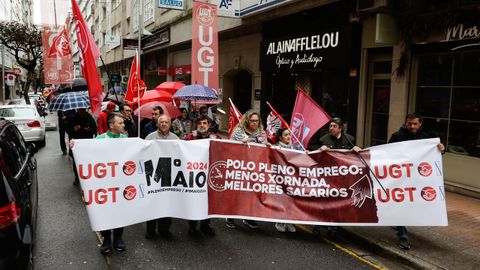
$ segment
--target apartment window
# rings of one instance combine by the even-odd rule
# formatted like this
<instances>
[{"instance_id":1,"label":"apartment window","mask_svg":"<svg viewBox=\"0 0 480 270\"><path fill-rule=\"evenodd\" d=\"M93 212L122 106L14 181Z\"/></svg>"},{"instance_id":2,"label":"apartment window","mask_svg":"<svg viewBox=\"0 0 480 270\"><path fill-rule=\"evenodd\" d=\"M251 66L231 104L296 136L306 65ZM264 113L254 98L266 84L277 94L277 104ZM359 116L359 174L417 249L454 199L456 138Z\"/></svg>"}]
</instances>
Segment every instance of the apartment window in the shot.
<instances>
[{"instance_id":1,"label":"apartment window","mask_svg":"<svg viewBox=\"0 0 480 270\"><path fill-rule=\"evenodd\" d=\"M144 11L144 22L153 22L154 14L154 5L153 0L145 0Z\"/></svg>"},{"instance_id":2,"label":"apartment window","mask_svg":"<svg viewBox=\"0 0 480 270\"><path fill-rule=\"evenodd\" d=\"M139 27L139 17L138 19L139 12L138 14L139 1L137 0L135 0L134 3L132 11L132 26L133 32L138 31Z\"/></svg>"},{"instance_id":3,"label":"apartment window","mask_svg":"<svg viewBox=\"0 0 480 270\"><path fill-rule=\"evenodd\" d=\"M446 145L448 152L468 156L480 157L480 75L480 51L471 52L436 54L419 56L418 63L418 72L416 96L416 111L425 116L423 125L426 131L432 135L440 137Z\"/></svg>"}]
</instances>

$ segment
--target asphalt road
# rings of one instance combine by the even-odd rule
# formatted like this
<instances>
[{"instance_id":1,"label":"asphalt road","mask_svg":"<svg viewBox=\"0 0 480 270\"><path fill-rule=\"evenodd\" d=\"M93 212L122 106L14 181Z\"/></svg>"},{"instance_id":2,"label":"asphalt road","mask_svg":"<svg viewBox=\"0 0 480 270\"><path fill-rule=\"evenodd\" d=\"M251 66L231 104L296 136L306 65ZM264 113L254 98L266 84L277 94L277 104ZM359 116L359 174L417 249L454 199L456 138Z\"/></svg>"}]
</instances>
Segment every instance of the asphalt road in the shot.
<instances>
[{"instance_id":1,"label":"asphalt road","mask_svg":"<svg viewBox=\"0 0 480 270\"><path fill-rule=\"evenodd\" d=\"M148 240L144 238L146 224L138 224L127 227L124 233L124 238L128 251L121 253L113 251L112 256L104 257L98 252L99 241L95 233L90 228L85 208L81 200L79 187L72 185L73 177L70 168L68 156L63 156L60 150L58 130L47 132L47 145L37 153L39 182L39 217L34 261L36 269L228 269L383 269L376 263L367 263L361 258L376 257L360 251L358 256L352 256L348 250L300 229L295 234L283 234L276 231L273 223L260 223L260 229L256 230L249 229L237 221L239 227L233 230L225 227L223 219L212 220L212 226L216 229L217 235L213 237L202 236L194 239L187 234L188 224L183 220L174 220L171 229L173 240Z\"/></svg>"}]
</instances>

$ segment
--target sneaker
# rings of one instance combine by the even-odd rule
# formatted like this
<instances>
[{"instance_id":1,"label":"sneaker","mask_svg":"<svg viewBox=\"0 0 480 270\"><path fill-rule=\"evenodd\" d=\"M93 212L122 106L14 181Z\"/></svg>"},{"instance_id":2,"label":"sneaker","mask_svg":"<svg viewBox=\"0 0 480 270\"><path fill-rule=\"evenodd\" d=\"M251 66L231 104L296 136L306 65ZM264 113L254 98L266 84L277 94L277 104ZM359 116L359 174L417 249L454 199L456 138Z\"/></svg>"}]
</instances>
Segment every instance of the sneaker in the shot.
<instances>
[{"instance_id":1,"label":"sneaker","mask_svg":"<svg viewBox=\"0 0 480 270\"><path fill-rule=\"evenodd\" d=\"M410 244L407 238L399 238L399 245L401 249L405 250L409 250L410 248Z\"/></svg>"},{"instance_id":2,"label":"sneaker","mask_svg":"<svg viewBox=\"0 0 480 270\"><path fill-rule=\"evenodd\" d=\"M126 247L124 241L120 238L118 239L114 239L114 243L113 245L116 251L122 252L126 250Z\"/></svg>"},{"instance_id":3,"label":"sneaker","mask_svg":"<svg viewBox=\"0 0 480 270\"><path fill-rule=\"evenodd\" d=\"M292 224L285 224L285 226L288 232L292 233L296 232L296 227Z\"/></svg>"},{"instance_id":4,"label":"sneaker","mask_svg":"<svg viewBox=\"0 0 480 270\"><path fill-rule=\"evenodd\" d=\"M215 231L211 226L207 224L207 225L202 226L200 227L200 231L204 234L208 236L213 236L215 235Z\"/></svg>"},{"instance_id":5,"label":"sneaker","mask_svg":"<svg viewBox=\"0 0 480 270\"><path fill-rule=\"evenodd\" d=\"M285 233L283 232L286 232L286 224L280 223L275 223L275 229L276 227L277 231Z\"/></svg>"},{"instance_id":6,"label":"sneaker","mask_svg":"<svg viewBox=\"0 0 480 270\"><path fill-rule=\"evenodd\" d=\"M198 230L194 227L190 227L188 231L188 234L192 237L198 237L199 235L199 234Z\"/></svg>"},{"instance_id":7,"label":"sneaker","mask_svg":"<svg viewBox=\"0 0 480 270\"><path fill-rule=\"evenodd\" d=\"M167 240L171 240L173 237L174 236L170 233L172 232L166 231L160 231L159 234L161 237Z\"/></svg>"},{"instance_id":8,"label":"sneaker","mask_svg":"<svg viewBox=\"0 0 480 270\"><path fill-rule=\"evenodd\" d=\"M237 227L237 226L233 220L226 219L226 223L225 223L227 228L234 229L238 228Z\"/></svg>"},{"instance_id":9,"label":"sneaker","mask_svg":"<svg viewBox=\"0 0 480 270\"><path fill-rule=\"evenodd\" d=\"M100 248L100 250L101 254L106 255L110 253L111 251L111 242L110 240L104 239L104 240Z\"/></svg>"},{"instance_id":10,"label":"sneaker","mask_svg":"<svg viewBox=\"0 0 480 270\"><path fill-rule=\"evenodd\" d=\"M252 229L256 229L260 227L259 226L255 221L251 220L243 220L243 223Z\"/></svg>"},{"instance_id":11,"label":"sneaker","mask_svg":"<svg viewBox=\"0 0 480 270\"><path fill-rule=\"evenodd\" d=\"M79 179L77 178L75 178L74 182L73 180L73 185L76 186L79 184Z\"/></svg>"}]
</instances>

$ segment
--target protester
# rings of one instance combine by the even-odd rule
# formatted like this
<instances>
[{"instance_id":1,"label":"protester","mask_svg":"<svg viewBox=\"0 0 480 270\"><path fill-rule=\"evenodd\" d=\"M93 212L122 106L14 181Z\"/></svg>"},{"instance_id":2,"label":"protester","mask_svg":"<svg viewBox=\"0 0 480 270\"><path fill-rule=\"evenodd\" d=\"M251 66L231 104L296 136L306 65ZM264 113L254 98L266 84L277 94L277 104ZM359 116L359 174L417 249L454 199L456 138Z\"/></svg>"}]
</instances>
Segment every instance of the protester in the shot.
<instances>
[{"instance_id":1,"label":"protester","mask_svg":"<svg viewBox=\"0 0 480 270\"><path fill-rule=\"evenodd\" d=\"M84 109L77 109L76 113L69 122L67 132L70 140L75 139L90 139L94 137L97 133L97 126L92 116ZM76 168L76 164L71 150L70 148L69 153L70 157L71 155L73 165L73 169L75 177L73 184L76 185L79 183L78 173Z\"/></svg>"},{"instance_id":2,"label":"protester","mask_svg":"<svg viewBox=\"0 0 480 270\"><path fill-rule=\"evenodd\" d=\"M131 106L127 103L122 103L120 106L120 112L124 118L125 132L125 134L129 137L137 137L137 130L136 125L132 117L132 110Z\"/></svg>"},{"instance_id":3,"label":"protester","mask_svg":"<svg viewBox=\"0 0 480 270\"><path fill-rule=\"evenodd\" d=\"M300 146L296 147L292 144L290 131L286 128L279 128L277 132L275 137L276 145L280 147L280 148L291 149L300 150ZM279 232L296 232L296 228L293 224L283 223L277 223L276 222L275 227Z\"/></svg>"},{"instance_id":4,"label":"protester","mask_svg":"<svg viewBox=\"0 0 480 270\"><path fill-rule=\"evenodd\" d=\"M101 134L105 133L108 129L107 121L106 120L109 113L114 111L116 106L115 103L111 102L108 102L105 110L101 112L97 120L98 133Z\"/></svg>"},{"instance_id":5,"label":"protester","mask_svg":"<svg viewBox=\"0 0 480 270\"><path fill-rule=\"evenodd\" d=\"M389 143L421 139L431 138L429 134L422 129L423 117L419 114L415 113L411 113L406 116L404 125L400 128L397 132L393 133L388 142ZM406 250L410 250L410 244L408 240L408 232L406 226L397 226L396 229L400 248ZM443 154L445 151L445 147L441 142L437 146L438 150Z\"/></svg>"},{"instance_id":6,"label":"protester","mask_svg":"<svg viewBox=\"0 0 480 270\"><path fill-rule=\"evenodd\" d=\"M180 108L182 115L173 121L172 124L173 131L179 138L184 139L184 137L192 132L192 121L188 119L188 115L187 110L186 108Z\"/></svg>"},{"instance_id":7,"label":"protester","mask_svg":"<svg viewBox=\"0 0 480 270\"><path fill-rule=\"evenodd\" d=\"M196 121L197 128L190 134L185 137L185 140L213 139L221 139L221 136L218 135L209 131L210 127L210 124L207 117L205 115L201 115ZM200 220L200 229L204 234L212 236L215 235L215 231L210 225L210 219ZM189 221L189 227L188 234L194 237L198 235L197 225L199 221Z\"/></svg>"},{"instance_id":8,"label":"protester","mask_svg":"<svg viewBox=\"0 0 480 270\"><path fill-rule=\"evenodd\" d=\"M355 145L355 138L351 135L344 132L344 124L343 120L339 117L333 117L330 121L328 134L325 135L320 138L320 151L326 151L330 149L349 149L358 152L362 149ZM327 227L328 233L331 237L335 237L338 227L334 226ZM314 233L320 234L320 226L314 226Z\"/></svg>"},{"instance_id":9,"label":"protester","mask_svg":"<svg viewBox=\"0 0 480 270\"><path fill-rule=\"evenodd\" d=\"M69 118L71 118L75 115L75 111L74 110L64 111L60 111L60 109L57 113L58 119L58 127L60 139L60 145L63 155L67 155L67 151L65 139L65 134L67 133L68 125Z\"/></svg>"},{"instance_id":10,"label":"protester","mask_svg":"<svg viewBox=\"0 0 480 270\"><path fill-rule=\"evenodd\" d=\"M152 119L141 128L141 138L146 138L146 136L153 132L155 132L157 129L157 121L161 114L162 115L163 114L163 110L162 107L158 106L157 106L152 109Z\"/></svg>"},{"instance_id":11,"label":"protester","mask_svg":"<svg viewBox=\"0 0 480 270\"><path fill-rule=\"evenodd\" d=\"M157 130L151 133L146 136L145 140L177 140L179 139L174 133L170 132L171 120L169 116L165 115L160 115L157 120ZM166 239L171 239L172 236L169 230L172 222L172 220L170 217L163 218L147 221L146 228L147 226L145 238L152 239L156 237L156 226L160 236Z\"/></svg>"},{"instance_id":12,"label":"protester","mask_svg":"<svg viewBox=\"0 0 480 270\"><path fill-rule=\"evenodd\" d=\"M230 140L239 141L246 143L257 143L264 144L268 146L272 146L267 140L265 131L261 122L260 114L253 110L248 110L243 116L241 120L237 125L231 135ZM259 227L255 221L251 220L243 220L244 224L253 229L255 229ZM234 219L228 218L226 220L226 225L228 228L235 229L237 226L234 221Z\"/></svg>"}]
</instances>

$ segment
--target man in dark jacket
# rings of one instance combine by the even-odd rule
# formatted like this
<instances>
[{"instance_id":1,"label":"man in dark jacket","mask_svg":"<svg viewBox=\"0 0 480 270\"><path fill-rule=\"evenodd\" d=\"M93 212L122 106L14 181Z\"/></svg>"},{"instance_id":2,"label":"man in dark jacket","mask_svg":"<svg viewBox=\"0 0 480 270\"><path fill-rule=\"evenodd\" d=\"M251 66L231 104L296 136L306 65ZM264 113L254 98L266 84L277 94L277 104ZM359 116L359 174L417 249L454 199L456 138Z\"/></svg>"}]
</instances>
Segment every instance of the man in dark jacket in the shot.
<instances>
[{"instance_id":1,"label":"man in dark jacket","mask_svg":"<svg viewBox=\"0 0 480 270\"><path fill-rule=\"evenodd\" d=\"M123 117L124 117L125 133L128 137L137 137L137 133L138 133L136 124L132 118L132 110L131 106L127 103L122 103L119 108L119 110Z\"/></svg>"},{"instance_id":2,"label":"man in dark jacket","mask_svg":"<svg viewBox=\"0 0 480 270\"><path fill-rule=\"evenodd\" d=\"M405 119L405 123L397 132L393 133L388 142L389 143L421 139L431 138L429 134L422 129L423 120L422 116L416 113L412 113L407 115ZM408 240L408 234L407 230L405 226L396 226L397 234L398 239L399 237L399 245L402 249L409 250L410 248L410 244ZM445 151L445 147L442 143L438 143L438 150L443 154Z\"/></svg>"},{"instance_id":3,"label":"man in dark jacket","mask_svg":"<svg viewBox=\"0 0 480 270\"><path fill-rule=\"evenodd\" d=\"M209 131L210 125L209 118L205 115L200 115L196 120L197 129L192 132L185 137L185 140L214 139L223 139L217 134ZM210 225L210 219L200 220L200 231L207 235L211 236L215 235L215 231ZM195 238L198 234L197 225L199 221L191 220L189 222L189 227L188 234Z\"/></svg>"},{"instance_id":4,"label":"man in dark jacket","mask_svg":"<svg viewBox=\"0 0 480 270\"><path fill-rule=\"evenodd\" d=\"M96 136L97 132L97 126L92 116L84 109L77 109L74 117L68 122L68 126L67 133L69 137L69 140L76 139L90 139ZM68 154L72 157L73 169L75 177L73 184L77 186L79 182L78 173L76 169L76 165L71 148Z\"/></svg>"},{"instance_id":5,"label":"man in dark jacket","mask_svg":"<svg viewBox=\"0 0 480 270\"><path fill-rule=\"evenodd\" d=\"M324 151L330 149L349 149L353 150L357 152L362 149L355 145L355 138L352 136L343 132L344 130L344 125L343 120L339 117L335 117L330 120L329 129L329 133L321 137L320 140L321 150Z\"/></svg>"},{"instance_id":6,"label":"man in dark jacket","mask_svg":"<svg viewBox=\"0 0 480 270\"><path fill-rule=\"evenodd\" d=\"M360 151L362 149L355 145L355 138L352 136L344 132L344 124L343 120L339 117L335 117L330 120L329 129L329 133L321 137L319 141L321 146L320 149L322 151L326 151L330 149L350 149L356 152ZM331 237L335 237L338 227L334 226L327 227L328 233ZM320 226L314 226L314 233L320 234Z\"/></svg>"}]
</instances>

